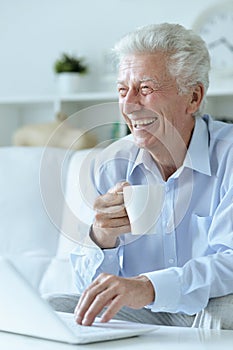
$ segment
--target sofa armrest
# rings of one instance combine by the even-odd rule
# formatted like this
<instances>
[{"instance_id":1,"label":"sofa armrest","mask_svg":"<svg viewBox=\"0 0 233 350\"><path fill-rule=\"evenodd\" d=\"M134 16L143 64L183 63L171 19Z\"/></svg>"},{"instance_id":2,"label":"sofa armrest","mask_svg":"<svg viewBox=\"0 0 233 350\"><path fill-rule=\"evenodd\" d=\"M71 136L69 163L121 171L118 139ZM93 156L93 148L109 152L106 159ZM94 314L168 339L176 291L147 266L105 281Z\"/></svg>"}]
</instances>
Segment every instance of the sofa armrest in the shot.
<instances>
[{"instance_id":1,"label":"sofa armrest","mask_svg":"<svg viewBox=\"0 0 233 350\"><path fill-rule=\"evenodd\" d=\"M78 229L78 224L80 213L80 209L82 202L82 195L80 186L82 181L80 183L80 171L85 163L85 175L87 175L93 158L100 152L100 149L90 149L75 151L70 158L67 172L64 196L64 204L61 223L59 240L55 256L52 259L41 281L39 289L42 294L55 293L71 293L75 292L75 288L73 278L72 269L69 261L70 253L76 245L76 238L79 234ZM86 177L84 181L88 181Z\"/></svg>"}]
</instances>

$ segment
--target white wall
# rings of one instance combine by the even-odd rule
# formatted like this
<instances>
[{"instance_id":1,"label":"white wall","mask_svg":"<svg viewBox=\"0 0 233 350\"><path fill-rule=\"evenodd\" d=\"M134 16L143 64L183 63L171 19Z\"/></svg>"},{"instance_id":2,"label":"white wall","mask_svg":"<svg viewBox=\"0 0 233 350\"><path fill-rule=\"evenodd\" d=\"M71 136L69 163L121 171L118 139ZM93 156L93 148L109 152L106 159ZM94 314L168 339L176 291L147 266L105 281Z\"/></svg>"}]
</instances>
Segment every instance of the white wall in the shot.
<instances>
[{"instance_id":1,"label":"white wall","mask_svg":"<svg viewBox=\"0 0 233 350\"><path fill-rule=\"evenodd\" d=\"M138 26L155 22L177 22L190 28L198 15L209 6L222 1L214 0L196 0L192 2L185 0L51 0L0 0L0 93L0 97L36 94L53 94L55 90L55 80L52 67L56 59L63 51L85 56L91 67L88 79L89 90L105 90L101 78L104 73L103 65L105 52L115 44L113 43L124 34Z\"/></svg>"}]
</instances>

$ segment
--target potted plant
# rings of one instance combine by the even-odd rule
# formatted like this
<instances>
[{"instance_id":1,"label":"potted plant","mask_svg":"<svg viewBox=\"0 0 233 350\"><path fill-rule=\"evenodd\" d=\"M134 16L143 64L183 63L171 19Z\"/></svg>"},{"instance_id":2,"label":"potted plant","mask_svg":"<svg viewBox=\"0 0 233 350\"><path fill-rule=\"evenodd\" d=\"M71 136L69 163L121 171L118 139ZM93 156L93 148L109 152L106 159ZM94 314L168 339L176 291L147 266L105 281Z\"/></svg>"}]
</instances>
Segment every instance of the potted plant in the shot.
<instances>
[{"instance_id":1,"label":"potted plant","mask_svg":"<svg viewBox=\"0 0 233 350\"><path fill-rule=\"evenodd\" d=\"M63 53L60 58L55 61L54 66L54 70L57 76L58 88L59 93L74 93L78 92L80 83L80 76L85 75L88 71L88 67L83 58L78 57L70 55Z\"/></svg>"}]
</instances>

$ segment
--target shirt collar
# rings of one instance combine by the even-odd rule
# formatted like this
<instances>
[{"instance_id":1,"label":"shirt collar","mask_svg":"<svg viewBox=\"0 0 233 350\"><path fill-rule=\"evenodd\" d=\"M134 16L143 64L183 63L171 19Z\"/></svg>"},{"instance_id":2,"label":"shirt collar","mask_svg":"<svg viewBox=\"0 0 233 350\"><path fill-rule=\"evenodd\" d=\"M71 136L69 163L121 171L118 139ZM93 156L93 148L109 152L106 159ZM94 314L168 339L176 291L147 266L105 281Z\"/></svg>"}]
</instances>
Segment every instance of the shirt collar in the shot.
<instances>
[{"instance_id":1,"label":"shirt collar","mask_svg":"<svg viewBox=\"0 0 233 350\"><path fill-rule=\"evenodd\" d=\"M140 148L142 149L139 149L133 165L130 174L132 174L134 170L134 169L141 165L143 165L145 169L149 170L151 172L152 170L154 174L158 174L158 176L162 176L161 175L157 167L157 166L149 152L144 149Z\"/></svg>"},{"instance_id":2,"label":"shirt collar","mask_svg":"<svg viewBox=\"0 0 233 350\"><path fill-rule=\"evenodd\" d=\"M187 167L202 173L210 176L211 172L209 156L209 134L208 130L207 125L203 119L199 117L195 119L195 124L193 133L187 153L182 166L177 170L176 175L180 174L180 173L184 167ZM143 149L139 149L133 166L131 170L131 174L138 165L143 164L145 168L151 171L152 170L159 173L159 171L152 158L148 151Z\"/></svg>"},{"instance_id":3,"label":"shirt collar","mask_svg":"<svg viewBox=\"0 0 233 350\"><path fill-rule=\"evenodd\" d=\"M195 125L193 133L188 150L183 165L184 167L188 167L192 169L207 175L211 176L211 171L209 155L209 134L206 122L201 118L199 117L195 119Z\"/></svg>"}]
</instances>

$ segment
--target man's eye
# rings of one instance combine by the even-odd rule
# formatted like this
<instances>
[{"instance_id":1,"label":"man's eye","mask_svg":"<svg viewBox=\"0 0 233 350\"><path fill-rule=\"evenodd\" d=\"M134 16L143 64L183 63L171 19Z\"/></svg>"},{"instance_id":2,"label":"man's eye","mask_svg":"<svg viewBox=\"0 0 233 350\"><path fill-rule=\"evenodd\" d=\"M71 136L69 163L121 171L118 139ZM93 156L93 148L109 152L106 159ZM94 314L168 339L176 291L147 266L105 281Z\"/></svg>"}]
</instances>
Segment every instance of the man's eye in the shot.
<instances>
[{"instance_id":1,"label":"man's eye","mask_svg":"<svg viewBox=\"0 0 233 350\"><path fill-rule=\"evenodd\" d=\"M140 91L142 95L146 95L150 94L155 90L151 87L146 85L144 85L140 87Z\"/></svg>"},{"instance_id":2,"label":"man's eye","mask_svg":"<svg viewBox=\"0 0 233 350\"><path fill-rule=\"evenodd\" d=\"M127 89L123 87L119 87L118 89L118 93L122 96L126 96L127 92Z\"/></svg>"}]
</instances>

